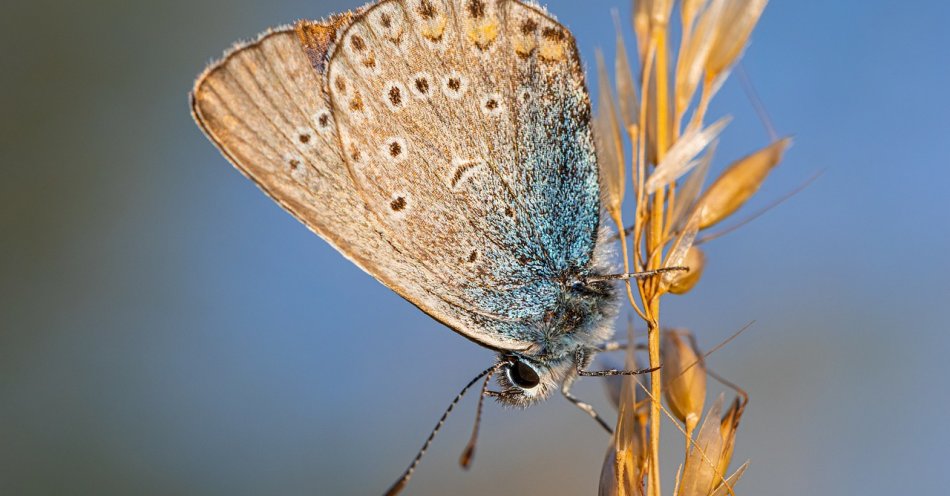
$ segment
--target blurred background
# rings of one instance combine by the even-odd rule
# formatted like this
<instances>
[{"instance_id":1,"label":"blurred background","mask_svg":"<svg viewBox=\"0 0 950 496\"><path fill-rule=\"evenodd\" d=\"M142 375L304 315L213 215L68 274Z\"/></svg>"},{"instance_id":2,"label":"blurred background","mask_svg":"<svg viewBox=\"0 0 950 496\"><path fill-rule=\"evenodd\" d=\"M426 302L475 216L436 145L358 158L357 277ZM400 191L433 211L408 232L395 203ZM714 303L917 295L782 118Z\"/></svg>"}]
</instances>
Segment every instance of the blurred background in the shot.
<instances>
[{"instance_id":1,"label":"blurred background","mask_svg":"<svg viewBox=\"0 0 950 496\"><path fill-rule=\"evenodd\" d=\"M492 355L442 327L350 264L234 171L192 123L186 97L196 75L234 41L297 18L317 18L359 5L360 1L210 0L40 2L6 2L0 28L0 495L263 495L378 494L401 473L457 390L492 361ZM766 10L743 62L781 133L795 135L795 145L747 212L787 192L821 169L828 171L817 183L764 218L708 246L709 264L702 284L687 296L666 298L664 322L692 329L709 349L752 320L753 328L710 359L710 367L745 387L753 397L739 432L735 461L753 459L739 494L897 494L942 492L950 484L947 363L950 286L948 173L950 4L936 0L900 5L880 0L774 1ZM559 397L527 411L507 411L488 403L477 460L470 473L455 464L470 431L475 397L462 403L413 479L408 494L594 494L608 438L596 424ZM574 31L588 65L598 45L613 54L612 7L630 19L626 0L550 0L545 3ZM709 115L735 115L718 150L716 167L767 143L767 136L735 77L723 90ZM682 451L682 438L666 424L664 470L667 494ZM584 379L576 392L612 417L600 380Z\"/></svg>"}]
</instances>

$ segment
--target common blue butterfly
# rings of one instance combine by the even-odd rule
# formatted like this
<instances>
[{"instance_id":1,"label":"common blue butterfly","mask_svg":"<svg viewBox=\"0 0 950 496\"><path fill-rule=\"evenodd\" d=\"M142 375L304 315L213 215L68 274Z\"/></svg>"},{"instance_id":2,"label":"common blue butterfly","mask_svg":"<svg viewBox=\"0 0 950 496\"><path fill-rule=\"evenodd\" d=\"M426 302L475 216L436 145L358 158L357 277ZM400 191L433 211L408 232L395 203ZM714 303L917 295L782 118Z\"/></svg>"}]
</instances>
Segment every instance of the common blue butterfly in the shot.
<instances>
[{"instance_id":1,"label":"common blue butterfly","mask_svg":"<svg viewBox=\"0 0 950 496\"><path fill-rule=\"evenodd\" d=\"M594 416L593 409L569 396L568 387L610 336L619 305L603 222L598 167L590 123L591 107L575 42L570 32L539 6L515 0L388 0L318 22L303 21L263 33L256 41L238 46L200 75L192 95L192 112L201 128L228 159L280 205L368 273L431 316L468 339L500 353L497 364L474 380L497 373L501 390L492 395L504 404L524 407L548 397L556 389Z\"/></svg>"}]
</instances>

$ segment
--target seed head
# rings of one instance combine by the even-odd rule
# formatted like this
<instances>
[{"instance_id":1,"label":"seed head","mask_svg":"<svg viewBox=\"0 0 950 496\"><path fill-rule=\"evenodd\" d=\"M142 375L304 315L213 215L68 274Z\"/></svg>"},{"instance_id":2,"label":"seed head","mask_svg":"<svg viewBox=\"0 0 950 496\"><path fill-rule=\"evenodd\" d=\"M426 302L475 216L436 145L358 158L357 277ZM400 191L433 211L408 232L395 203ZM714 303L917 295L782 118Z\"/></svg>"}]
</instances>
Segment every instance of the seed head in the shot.
<instances>
[{"instance_id":1,"label":"seed head","mask_svg":"<svg viewBox=\"0 0 950 496\"><path fill-rule=\"evenodd\" d=\"M686 424L688 432L692 432L701 418L706 394L706 374L705 365L700 354L693 344L691 339L686 331L676 330L672 330L663 332L663 340L661 344L661 350L664 376L670 378L664 389L666 399L671 411L678 419Z\"/></svg>"},{"instance_id":2,"label":"seed head","mask_svg":"<svg viewBox=\"0 0 950 496\"><path fill-rule=\"evenodd\" d=\"M700 220L700 228L704 229L716 224L733 213L745 203L759 188L773 168L780 162L784 152L791 143L790 138L784 138L733 163L726 170L708 189L700 200L705 209Z\"/></svg>"},{"instance_id":3,"label":"seed head","mask_svg":"<svg viewBox=\"0 0 950 496\"><path fill-rule=\"evenodd\" d=\"M699 281L702 275L705 266L706 258L704 253L700 248L693 246L688 251L683 264L690 269L686 272L677 272L673 279L668 292L681 295L690 291Z\"/></svg>"},{"instance_id":4,"label":"seed head","mask_svg":"<svg viewBox=\"0 0 950 496\"><path fill-rule=\"evenodd\" d=\"M745 403L737 397L729 409L722 418L720 428L720 432L723 440L722 453L719 462L718 469L718 473L724 476L727 472L732 456L735 444L737 428L745 407Z\"/></svg>"}]
</instances>

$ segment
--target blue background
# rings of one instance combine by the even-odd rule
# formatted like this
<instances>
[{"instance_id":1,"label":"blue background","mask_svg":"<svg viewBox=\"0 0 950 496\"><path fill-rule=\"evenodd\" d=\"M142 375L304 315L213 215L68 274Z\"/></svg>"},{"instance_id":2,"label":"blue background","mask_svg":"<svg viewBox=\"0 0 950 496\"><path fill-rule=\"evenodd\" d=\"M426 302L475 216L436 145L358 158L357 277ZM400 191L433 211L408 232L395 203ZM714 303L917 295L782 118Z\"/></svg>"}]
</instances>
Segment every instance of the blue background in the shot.
<instances>
[{"instance_id":1,"label":"blue background","mask_svg":"<svg viewBox=\"0 0 950 496\"><path fill-rule=\"evenodd\" d=\"M402 471L449 400L492 356L434 322L350 264L280 209L226 163L192 123L185 100L195 75L233 41L300 17L315 18L358 5L349 1L283 1L41 2L9 4L0 18L0 202L0 493L14 495L88 494L287 495L379 493ZM761 206L791 189L818 170L828 171L815 185L766 217L708 247L709 265L701 286L687 296L667 299L663 322L691 328L708 349L753 319L754 328L711 358L710 366L749 389L753 399L739 432L736 460L753 459L739 492L772 495L937 493L950 485L946 463L950 434L947 426L950 275L947 194L948 171L950 6L944 1L774 1L768 6L743 62L781 133L795 135L795 145L753 204ZM522 413L488 405L477 460L470 474L455 465L470 430L475 398L469 398L450 421L410 486L410 494L592 494L608 440L600 428L559 397ZM612 7L630 10L623 1L550 1L548 6L574 31L588 65L598 45L613 53ZM733 114L715 165L765 144L767 137L735 79L717 99L711 115ZM666 424L663 468L667 494L682 452L680 436ZM587 379L576 391L610 414L600 381Z\"/></svg>"}]
</instances>

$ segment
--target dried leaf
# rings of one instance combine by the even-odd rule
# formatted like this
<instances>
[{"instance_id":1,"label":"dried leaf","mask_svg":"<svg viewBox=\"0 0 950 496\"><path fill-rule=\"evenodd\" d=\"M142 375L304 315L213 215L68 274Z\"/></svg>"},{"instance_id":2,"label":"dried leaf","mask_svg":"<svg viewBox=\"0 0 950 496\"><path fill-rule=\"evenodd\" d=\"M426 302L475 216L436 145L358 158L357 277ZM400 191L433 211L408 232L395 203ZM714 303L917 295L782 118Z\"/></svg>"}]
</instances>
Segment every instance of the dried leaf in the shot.
<instances>
[{"instance_id":1,"label":"dried leaf","mask_svg":"<svg viewBox=\"0 0 950 496\"><path fill-rule=\"evenodd\" d=\"M699 433L696 437L695 445L691 447L685 463L678 496L708 496L719 478L716 472L721 451L722 443L719 426L721 412L725 396L720 395L708 412Z\"/></svg>"},{"instance_id":2,"label":"dried leaf","mask_svg":"<svg viewBox=\"0 0 950 496\"><path fill-rule=\"evenodd\" d=\"M671 184L700 162L692 160L719 135L732 118L726 116L704 129L690 128L679 138L667 152L662 161L656 168L646 182L646 190L648 194L654 193L658 190Z\"/></svg>"},{"instance_id":3,"label":"dried leaf","mask_svg":"<svg viewBox=\"0 0 950 496\"><path fill-rule=\"evenodd\" d=\"M713 226L733 213L745 203L759 188L773 168L780 162L784 152L791 143L791 138L785 138L769 145L733 163L726 170L708 189L698 203L705 208L699 223L700 230Z\"/></svg>"}]
</instances>

